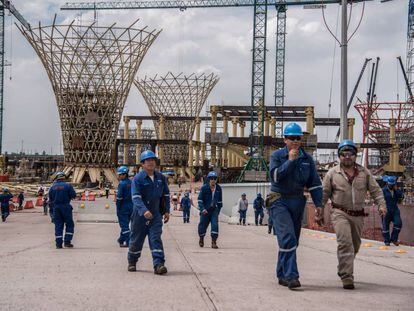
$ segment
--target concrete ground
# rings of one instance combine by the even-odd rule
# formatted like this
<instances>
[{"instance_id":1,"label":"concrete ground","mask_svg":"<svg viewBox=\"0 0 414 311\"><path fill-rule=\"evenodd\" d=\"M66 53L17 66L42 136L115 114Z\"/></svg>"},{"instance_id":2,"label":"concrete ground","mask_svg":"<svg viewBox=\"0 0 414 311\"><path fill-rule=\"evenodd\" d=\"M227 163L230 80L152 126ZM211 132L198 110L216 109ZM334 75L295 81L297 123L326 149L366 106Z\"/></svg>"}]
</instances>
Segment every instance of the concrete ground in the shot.
<instances>
[{"instance_id":1,"label":"concrete ground","mask_svg":"<svg viewBox=\"0 0 414 311\"><path fill-rule=\"evenodd\" d=\"M277 248L275 237L266 233L267 227L243 226L220 223L219 250L212 250L208 238L206 248L198 248L197 219L193 217L190 224L183 224L179 212L175 212L170 223L164 227L163 237L169 273L165 276L154 276L147 242L136 273L127 272L126 249L119 248L116 241L119 230L116 223L95 223L85 220L76 224L74 242L76 248L57 250L54 246L54 229L48 216L42 215L40 208L11 214L6 223L0 223L0 310L201 310L413 310L414 300L414 249L409 247L391 247L387 250L380 250L381 243L366 240L356 260L356 291L344 291L336 274L336 242L330 234L307 230L303 230L298 255L298 262L303 286L300 290L292 291L277 284L275 277L275 264ZM408 253L395 253L400 248ZM104 204L100 201L95 204Z\"/></svg>"}]
</instances>

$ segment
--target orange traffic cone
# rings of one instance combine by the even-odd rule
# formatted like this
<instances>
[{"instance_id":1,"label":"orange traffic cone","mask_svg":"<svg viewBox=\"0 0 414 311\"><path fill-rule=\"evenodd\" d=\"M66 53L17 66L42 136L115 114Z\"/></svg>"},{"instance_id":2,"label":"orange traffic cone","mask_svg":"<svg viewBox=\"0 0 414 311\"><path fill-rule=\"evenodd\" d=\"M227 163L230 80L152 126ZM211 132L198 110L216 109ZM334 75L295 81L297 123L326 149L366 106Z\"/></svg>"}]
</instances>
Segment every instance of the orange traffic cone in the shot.
<instances>
[{"instance_id":1,"label":"orange traffic cone","mask_svg":"<svg viewBox=\"0 0 414 311\"><path fill-rule=\"evenodd\" d=\"M90 193L88 197L88 200L91 201L95 201L95 194L94 193Z\"/></svg>"},{"instance_id":2,"label":"orange traffic cone","mask_svg":"<svg viewBox=\"0 0 414 311\"><path fill-rule=\"evenodd\" d=\"M12 200L13 203L18 203L18 197L16 196L14 196Z\"/></svg>"},{"instance_id":3,"label":"orange traffic cone","mask_svg":"<svg viewBox=\"0 0 414 311\"><path fill-rule=\"evenodd\" d=\"M34 208L33 201L31 200L29 200L25 202L24 209L29 209Z\"/></svg>"},{"instance_id":4,"label":"orange traffic cone","mask_svg":"<svg viewBox=\"0 0 414 311\"><path fill-rule=\"evenodd\" d=\"M42 197L38 197L36 201L35 206L43 206L43 201Z\"/></svg>"},{"instance_id":5,"label":"orange traffic cone","mask_svg":"<svg viewBox=\"0 0 414 311\"><path fill-rule=\"evenodd\" d=\"M86 200L86 197L84 193L83 193L81 197L81 200L84 201Z\"/></svg>"},{"instance_id":6,"label":"orange traffic cone","mask_svg":"<svg viewBox=\"0 0 414 311\"><path fill-rule=\"evenodd\" d=\"M11 212L15 210L15 205L11 203L9 205L9 211Z\"/></svg>"}]
</instances>

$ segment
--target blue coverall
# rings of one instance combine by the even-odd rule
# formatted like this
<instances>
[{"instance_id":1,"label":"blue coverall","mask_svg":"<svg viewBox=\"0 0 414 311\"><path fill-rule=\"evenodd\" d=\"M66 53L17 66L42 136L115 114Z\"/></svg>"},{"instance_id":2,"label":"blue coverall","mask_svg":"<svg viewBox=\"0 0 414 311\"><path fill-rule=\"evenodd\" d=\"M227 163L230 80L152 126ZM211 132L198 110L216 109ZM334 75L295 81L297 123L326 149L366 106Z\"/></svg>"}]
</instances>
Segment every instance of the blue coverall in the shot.
<instances>
[{"instance_id":1,"label":"blue coverall","mask_svg":"<svg viewBox=\"0 0 414 311\"><path fill-rule=\"evenodd\" d=\"M136 264L141 255L143 244L147 235L148 235L149 246L152 254L153 262L153 266L164 265L165 259L163 245L161 238L163 222L160 210L160 205L161 201L165 202L165 212L170 213L170 197L168 185L165 177L159 172L154 172L154 181L149 177L147 173L143 170L136 175L133 180L131 189L132 193L133 209L131 220L131 233L129 246L128 259L129 264ZM148 211L152 212L153 218L149 220L144 217L144 213Z\"/></svg>"},{"instance_id":2,"label":"blue coverall","mask_svg":"<svg viewBox=\"0 0 414 311\"><path fill-rule=\"evenodd\" d=\"M184 223L189 223L190 218L191 202L189 197L184 196L181 200L181 206L183 210L183 219Z\"/></svg>"},{"instance_id":3,"label":"blue coverall","mask_svg":"<svg viewBox=\"0 0 414 311\"><path fill-rule=\"evenodd\" d=\"M299 275L296 258L296 250L298 246L304 209L306 202L306 197L303 195L304 187L307 187L311 194L314 203L316 207L322 207L322 187L320 178L317 173L316 167L312 157L300 148L298 157L292 161L288 159L289 152L287 147L286 147L273 152L270 159L271 192L278 193L282 196L271 204L270 210L270 214L279 245L279 251L276 272L277 278L289 281L293 279L298 279Z\"/></svg>"},{"instance_id":4,"label":"blue coverall","mask_svg":"<svg viewBox=\"0 0 414 311\"><path fill-rule=\"evenodd\" d=\"M255 216L255 225L259 225L258 224L262 225L264 214L263 208L265 207L264 199L260 197L256 197L256 198L253 203L254 210ZM260 219L259 221L259 217L260 215Z\"/></svg>"},{"instance_id":5,"label":"blue coverall","mask_svg":"<svg viewBox=\"0 0 414 311\"><path fill-rule=\"evenodd\" d=\"M131 191L131 180L128 178L126 178L121 180L118 186L117 195L116 208L117 206L117 215L120 228L120 235L118 239L118 244L124 244L129 245L130 233L130 228L129 226L133 208L132 198Z\"/></svg>"},{"instance_id":6,"label":"blue coverall","mask_svg":"<svg viewBox=\"0 0 414 311\"><path fill-rule=\"evenodd\" d=\"M56 180L49 190L49 204L52 208L53 212L53 219L55 226L55 236L56 246L62 246L63 240L63 231L65 226L64 244L69 244L73 238L74 230L74 224L72 211L73 209L70 203L71 200L76 198L76 193L71 185L61 180Z\"/></svg>"},{"instance_id":7,"label":"blue coverall","mask_svg":"<svg viewBox=\"0 0 414 311\"><path fill-rule=\"evenodd\" d=\"M200 237L204 237L206 234L207 228L211 222L211 236L213 241L217 240L219 232L219 228L218 221L219 214L222 207L222 191L220 185L216 184L214 194L214 196L211 190L208 182L201 187L200 192L198 198L198 205L200 212L200 221L198 227L198 233ZM207 215L204 215L203 211L207 211Z\"/></svg>"},{"instance_id":8,"label":"blue coverall","mask_svg":"<svg viewBox=\"0 0 414 311\"><path fill-rule=\"evenodd\" d=\"M402 226L402 222L400 214L400 211L398 207L398 202L402 200L404 196L401 190L399 189L394 190L393 196L387 185L382 189L387 208L387 212L382 222L383 227L382 232L384 239L384 243L397 242L398 240L398 236L401 230ZM390 237L390 223L393 222L393 229Z\"/></svg>"},{"instance_id":9,"label":"blue coverall","mask_svg":"<svg viewBox=\"0 0 414 311\"><path fill-rule=\"evenodd\" d=\"M8 192L2 192L4 193L0 193L0 201L1 209L2 221L5 222L10 213L9 207L10 203L9 202L13 197L13 195Z\"/></svg>"}]
</instances>

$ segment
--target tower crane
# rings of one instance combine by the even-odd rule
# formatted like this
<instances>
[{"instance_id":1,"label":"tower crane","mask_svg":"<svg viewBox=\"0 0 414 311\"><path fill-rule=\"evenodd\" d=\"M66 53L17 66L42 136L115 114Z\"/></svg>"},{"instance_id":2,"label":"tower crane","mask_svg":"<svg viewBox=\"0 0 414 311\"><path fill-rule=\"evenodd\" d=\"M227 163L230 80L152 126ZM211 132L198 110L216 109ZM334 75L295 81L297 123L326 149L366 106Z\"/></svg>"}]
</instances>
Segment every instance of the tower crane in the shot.
<instances>
[{"instance_id":1,"label":"tower crane","mask_svg":"<svg viewBox=\"0 0 414 311\"><path fill-rule=\"evenodd\" d=\"M5 58L4 60L5 52L4 41L5 41L4 37L5 21L5 10L7 9L24 27L29 28L30 24L26 20L19 12L10 1L6 0L1 0L0 3L0 154L2 153L2 149L3 123L4 99L4 74Z\"/></svg>"}]
</instances>

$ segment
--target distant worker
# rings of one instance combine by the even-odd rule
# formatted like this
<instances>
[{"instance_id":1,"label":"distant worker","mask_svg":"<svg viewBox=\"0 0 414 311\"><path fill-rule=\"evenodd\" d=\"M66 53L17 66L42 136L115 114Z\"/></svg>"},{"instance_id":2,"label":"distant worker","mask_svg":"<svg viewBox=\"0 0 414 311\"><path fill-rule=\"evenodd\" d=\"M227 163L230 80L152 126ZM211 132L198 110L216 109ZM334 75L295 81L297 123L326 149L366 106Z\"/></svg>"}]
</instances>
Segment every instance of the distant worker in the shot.
<instances>
[{"instance_id":1,"label":"distant worker","mask_svg":"<svg viewBox=\"0 0 414 311\"><path fill-rule=\"evenodd\" d=\"M116 204L118 221L120 228L120 233L118 241L120 247L128 247L130 238L130 223L133 207L131 192L131 181L128 177L129 168L125 166L121 166L117 172L119 183L117 193L117 199Z\"/></svg>"},{"instance_id":2,"label":"distant worker","mask_svg":"<svg viewBox=\"0 0 414 311\"><path fill-rule=\"evenodd\" d=\"M107 200L109 197L109 195L110 189L108 185L106 185L105 188L105 196Z\"/></svg>"},{"instance_id":3,"label":"distant worker","mask_svg":"<svg viewBox=\"0 0 414 311\"><path fill-rule=\"evenodd\" d=\"M18 196L18 210L23 210L24 196L24 195L23 191L21 191Z\"/></svg>"},{"instance_id":4,"label":"distant worker","mask_svg":"<svg viewBox=\"0 0 414 311\"><path fill-rule=\"evenodd\" d=\"M393 176L387 176L386 182L386 186L382 189L384 197L386 204L387 211L385 217L382 218L383 227L382 230L385 245L389 246L390 242L399 247L398 237L402 227L402 222L398 205L398 203L401 203L404 198L404 194L401 190L397 188L396 182L397 178ZM393 229L390 237L390 225L391 221L393 224Z\"/></svg>"},{"instance_id":5,"label":"distant worker","mask_svg":"<svg viewBox=\"0 0 414 311\"><path fill-rule=\"evenodd\" d=\"M74 233L74 224L72 211L73 209L70 203L71 200L76 198L76 193L72 185L63 181L66 177L64 172L58 172L56 175L55 180L49 191L49 203L53 208L53 219L55 226L55 240L57 249L61 249L63 243L66 248L73 248L73 244L71 243ZM65 228L65 234L63 238L64 226Z\"/></svg>"},{"instance_id":6,"label":"distant worker","mask_svg":"<svg viewBox=\"0 0 414 311\"><path fill-rule=\"evenodd\" d=\"M148 236L149 245L152 255L153 261L154 273L159 275L167 273L167 269L165 266L165 260L164 249L161 237L162 233L163 219L165 224L169 221L170 215L170 196L168 184L166 178L159 172L155 170L157 157L154 152L147 150L141 153L140 159L143 170L138 173L134 178L132 185L132 189L133 211L131 219L131 233L128 256L128 271L132 272L136 272L136 264L141 255L143 246L146 236Z\"/></svg>"},{"instance_id":7,"label":"distant worker","mask_svg":"<svg viewBox=\"0 0 414 311\"><path fill-rule=\"evenodd\" d=\"M185 223L189 223L190 217L191 205L191 201L189 197L189 192L185 192L184 196L181 200L181 206L183 213L183 222Z\"/></svg>"},{"instance_id":8,"label":"distant worker","mask_svg":"<svg viewBox=\"0 0 414 311\"><path fill-rule=\"evenodd\" d=\"M173 209L176 210L178 209L178 197L177 193L174 193L172 197L173 205Z\"/></svg>"},{"instance_id":9,"label":"distant worker","mask_svg":"<svg viewBox=\"0 0 414 311\"><path fill-rule=\"evenodd\" d=\"M198 205L200 212L200 221L198 226L199 242L199 247L204 247L204 238L206 234L209 224L211 224L211 228L212 248L217 250L217 241L219 233L219 221L218 223L219 214L223 205L222 202L222 190L220 186L217 182L218 176L216 172L212 171L207 174L207 182L201 187L200 192L198 198Z\"/></svg>"},{"instance_id":10,"label":"distant worker","mask_svg":"<svg viewBox=\"0 0 414 311\"><path fill-rule=\"evenodd\" d=\"M246 195L244 192L239 199L238 202L239 223L239 225L246 225L246 218L248 206L248 200L246 199Z\"/></svg>"},{"instance_id":11,"label":"distant worker","mask_svg":"<svg viewBox=\"0 0 414 311\"><path fill-rule=\"evenodd\" d=\"M12 200L13 196L7 187L5 187L4 186L3 191L0 195L0 201L2 218L2 222L5 222L10 213L10 209L9 208L10 204L10 200Z\"/></svg>"},{"instance_id":12,"label":"distant worker","mask_svg":"<svg viewBox=\"0 0 414 311\"><path fill-rule=\"evenodd\" d=\"M40 186L39 190L38 188L37 196L42 197L43 197L45 191L43 187L44 186Z\"/></svg>"},{"instance_id":13,"label":"distant worker","mask_svg":"<svg viewBox=\"0 0 414 311\"><path fill-rule=\"evenodd\" d=\"M298 272L296 252L299 242L302 221L306 200L304 193L305 186L310 192L315 206L322 207L322 190L321 181L317 172L313 158L301 147L301 141L303 134L301 127L295 123L289 123L284 130L284 137L285 147L273 152L270 159L271 192L268 198L270 209L270 215L277 238L279 246L279 252L276 273L280 285L293 289L301 286Z\"/></svg>"},{"instance_id":14,"label":"distant worker","mask_svg":"<svg viewBox=\"0 0 414 311\"><path fill-rule=\"evenodd\" d=\"M264 212L263 208L265 207L264 199L262 197L261 193L257 193L257 196L253 204L255 216L255 224L256 226L261 225L263 224Z\"/></svg>"},{"instance_id":15,"label":"distant worker","mask_svg":"<svg viewBox=\"0 0 414 311\"><path fill-rule=\"evenodd\" d=\"M43 198L42 202L43 206L44 215L47 215L48 213L48 196L46 193L43 197Z\"/></svg>"},{"instance_id":16,"label":"distant worker","mask_svg":"<svg viewBox=\"0 0 414 311\"><path fill-rule=\"evenodd\" d=\"M343 140L338 147L339 164L331 168L324 177L323 184L323 207L330 198L332 205L331 221L337 238L338 275L342 281L343 289L354 289L354 260L359 250L361 243L361 235L363 227L363 217L366 216L364 209L367 190L377 205L380 215L384 216L386 214L385 201L380 187L375 179L367 169L356 163L357 153L357 148L355 144L352 140ZM323 221L323 208L319 208L318 204L315 213L315 220L321 225Z\"/></svg>"}]
</instances>

